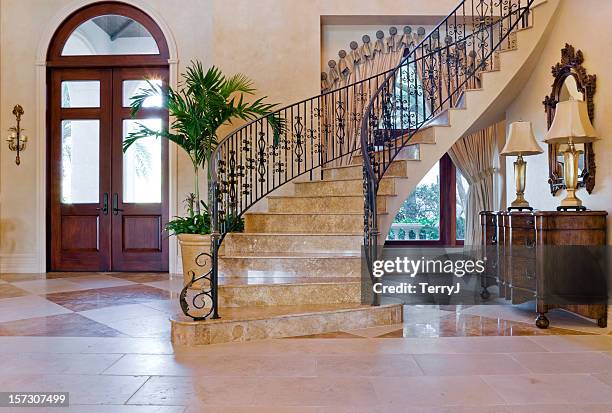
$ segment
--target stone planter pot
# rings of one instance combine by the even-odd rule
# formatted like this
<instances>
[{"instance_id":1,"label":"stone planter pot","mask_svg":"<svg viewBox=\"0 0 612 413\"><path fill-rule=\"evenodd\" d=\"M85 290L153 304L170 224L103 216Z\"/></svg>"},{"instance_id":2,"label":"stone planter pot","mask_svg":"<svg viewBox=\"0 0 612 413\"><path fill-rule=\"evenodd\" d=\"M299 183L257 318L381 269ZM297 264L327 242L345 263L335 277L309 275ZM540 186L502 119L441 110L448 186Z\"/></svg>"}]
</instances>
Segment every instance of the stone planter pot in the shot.
<instances>
[{"instance_id":1,"label":"stone planter pot","mask_svg":"<svg viewBox=\"0 0 612 413\"><path fill-rule=\"evenodd\" d=\"M190 271L193 271L197 277L201 276L209 271L211 267L211 258L206 255L200 255L203 253L211 254L211 235L187 234L179 234L177 237L181 250L182 266L185 286L191 279Z\"/></svg>"}]
</instances>

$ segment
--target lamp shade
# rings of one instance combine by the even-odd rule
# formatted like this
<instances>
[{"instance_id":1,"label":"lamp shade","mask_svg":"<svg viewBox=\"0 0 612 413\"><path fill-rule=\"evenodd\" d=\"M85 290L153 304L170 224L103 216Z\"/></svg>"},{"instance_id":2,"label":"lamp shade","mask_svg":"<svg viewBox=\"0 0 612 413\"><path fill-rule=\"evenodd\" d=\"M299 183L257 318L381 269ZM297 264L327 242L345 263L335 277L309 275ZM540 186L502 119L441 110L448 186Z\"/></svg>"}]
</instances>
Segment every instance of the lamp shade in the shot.
<instances>
[{"instance_id":1,"label":"lamp shade","mask_svg":"<svg viewBox=\"0 0 612 413\"><path fill-rule=\"evenodd\" d=\"M521 121L510 124L508 139L500 154L506 156L526 156L539 154L543 152L543 151L537 142L534 135L531 122L526 122Z\"/></svg>"},{"instance_id":2,"label":"lamp shade","mask_svg":"<svg viewBox=\"0 0 612 413\"><path fill-rule=\"evenodd\" d=\"M589 117L586 102L571 99L563 102L559 102L556 106L555 116L551 127L545 136L544 141L550 144L560 144L572 142L575 143L588 143L599 139Z\"/></svg>"}]
</instances>

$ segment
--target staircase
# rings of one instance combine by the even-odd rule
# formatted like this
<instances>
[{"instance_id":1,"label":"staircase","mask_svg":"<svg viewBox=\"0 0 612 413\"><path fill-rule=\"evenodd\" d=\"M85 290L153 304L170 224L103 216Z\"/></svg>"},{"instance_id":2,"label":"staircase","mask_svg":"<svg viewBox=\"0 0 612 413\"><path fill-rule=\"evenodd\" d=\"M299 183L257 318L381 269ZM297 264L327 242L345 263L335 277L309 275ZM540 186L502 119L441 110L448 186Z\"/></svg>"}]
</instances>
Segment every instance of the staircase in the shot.
<instances>
[{"instance_id":1,"label":"staircase","mask_svg":"<svg viewBox=\"0 0 612 413\"><path fill-rule=\"evenodd\" d=\"M372 228L387 235L395 215L404 201L427 172L459 137L487 126L501 118L506 107L527 80L557 9L559 0L547 0L530 3L530 12L520 16L525 22L508 29L508 40L491 52L491 64L474 71L479 80L476 88L464 87L446 107L442 106L416 127L382 127L380 123L362 121L372 129L383 129L387 136L383 143L372 140L372 130L361 129L361 145L349 145L350 135L360 130L343 117L351 104L347 98L342 108L342 91L321 96L281 109L278 113L287 123L283 133L271 133L269 118L256 121L237 130L222 142L217 150L215 195L218 233L215 237L213 256L219 263L202 277L206 285L196 280L186 287L183 306L186 314L172 318L172 339L175 344L192 345L307 335L402 323L402 305L392 303L374 306L362 300L362 246L364 242L364 179L373 188L375 206L366 204L366 216L374 210L375 220L366 220L365 246L372 245ZM225 233L222 223L226 214L241 215L245 218L245 233ZM472 0L462 2L455 12L455 25L458 10L467 3L501 4L499 16L491 10L492 21L502 21L504 2ZM389 74L382 74L375 78L381 86L390 79ZM376 95L368 96L370 114L375 109ZM529 1L512 0L523 10ZM212 318L212 307L217 309L221 318ZM356 111L365 111L367 105L358 106ZM344 111L332 110L336 103ZM339 129L346 139L338 140ZM327 148L336 145L333 155ZM384 243L382 235L375 243Z\"/></svg>"}]
</instances>

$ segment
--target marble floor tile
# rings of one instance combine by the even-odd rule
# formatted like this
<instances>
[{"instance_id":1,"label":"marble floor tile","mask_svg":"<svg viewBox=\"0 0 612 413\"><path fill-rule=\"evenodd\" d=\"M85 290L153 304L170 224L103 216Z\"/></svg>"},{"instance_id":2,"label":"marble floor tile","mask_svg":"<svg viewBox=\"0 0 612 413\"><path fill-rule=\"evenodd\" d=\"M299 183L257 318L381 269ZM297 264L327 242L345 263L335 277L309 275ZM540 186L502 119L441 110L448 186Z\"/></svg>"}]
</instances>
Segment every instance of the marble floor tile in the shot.
<instances>
[{"instance_id":1,"label":"marble floor tile","mask_svg":"<svg viewBox=\"0 0 612 413\"><path fill-rule=\"evenodd\" d=\"M173 275L166 273L107 273L107 275L117 279L130 281L136 283L147 283L165 281L173 277ZM180 277L175 274L174 277ZM181 279L182 279L182 275L180 275Z\"/></svg>"},{"instance_id":2,"label":"marble floor tile","mask_svg":"<svg viewBox=\"0 0 612 413\"><path fill-rule=\"evenodd\" d=\"M195 366L194 375L198 377L312 377L316 376L316 362L314 357L307 355L299 357L279 354L277 355L259 355L255 356L245 355L221 356L198 358L199 361L189 363Z\"/></svg>"},{"instance_id":3,"label":"marble floor tile","mask_svg":"<svg viewBox=\"0 0 612 413\"><path fill-rule=\"evenodd\" d=\"M123 286L134 285L133 282L128 280L101 274L96 274L92 275L87 275L76 277L71 277L69 282L75 283L86 289L101 289L105 288Z\"/></svg>"},{"instance_id":4,"label":"marble floor tile","mask_svg":"<svg viewBox=\"0 0 612 413\"><path fill-rule=\"evenodd\" d=\"M612 412L612 404L585 404L579 405L575 404L561 405L533 405L509 406L509 413L608 413Z\"/></svg>"},{"instance_id":5,"label":"marble floor tile","mask_svg":"<svg viewBox=\"0 0 612 413\"><path fill-rule=\"evenodd\" d=\"M480 336L476 337L456 337L422 338L386 339L375 340L377 343L386 344L391 348L396 347L396 351L412 354L486 354L509 353L536 352L546 352L544 348L531 341L526 337L521 336L513 337Z\"/></svg>"},{"instance_id":6,"label":"marble floor tile","mask_svg":"<svg viewBox=\"0 0 612 413\"><path fill-rule=\"evenodd\" d=\"M51 301L71 310L76 311L85 311L99 308L129 304L136 304L154 300L161 300L171 298L170 293L166 291L144 285L132 283L129 285L70 292L47 294L46 298Z\"/></svg>"},{"instance_id":7,"label":"marble floor tile","mask_svg":"<svg viewBox=\"0 0 612 413\"><path fill-rule=\"evenodd\" d=\"M373 354L366 356L361 355L355 356L316 356L316 375L323 377L338 377L342 376L357 377L383 377L406 376L419 376L423 375L423 371L416 362L413 356L409 355L388 355Z\"/></svg>"},{"instance_id":8,"label":"marble floor tile","mask_svg":"<svg viewBox=\"0 0 612 413\"><path fill-rule=\"evenodd\" d=\"M612 372L612 359L601 353L593 352L575 352L573 353L533 353L513 354L512 357L529 370L534 373L550 374L565 373L581 373Z\"/></svg>"},{"instance_id":9,"label":"marble floor tile","mask_svg":"<svg viewBox=\"0 0 612 413\"><path fill-rule=\"evenodd\" d=\"M169 291L180 293L184 287L184 281L182 277L180 278L171 278L166 280L151 282L143 283L146 285L164 290Z\"/></svg>"},{"instance_id":10,"label":"marble floor tile","mask_svg":"<svg viewBox=\"0 0 612 413\"><path fill-rule=\"evenodd\" d=\"M30 292L11 284L5 282L2 284L0 284L0 300L2 299L19 297L28 295L32 294Z\"/></svg>"},{"instance_id":11,"label":"marble floor tile","mask_svg":"<svg viewBox=\"0 0 612 413\"><path fill-rule=\"evenodd\" d=\"M70 404L125 404L134 393L139 390L149 378L148 376L116 376L94 375L68 375L38 374L36 375L0 376L0 387L5 391L65 392L70 392Z\"/></svg>"},{"instance_id":12,"label":"marble floor tile","mask_svg":"<svg viewBox=\"0 0 612 413\"><path fill-rule=\"evenodd\" d=\"M468 314L491 318L500 319L533 325L535 317L535 307L533 302L517 305L482 305L470 307L464 311L464 314ZM604 332L611 331L612 325L606 329L602 329L597 326L594 320L590 320L570 312L560 309L553 309L546 314L551 323L549 328L555 328L572 330L590 333L601 334Z\"/></svg>"},{"instance_id":13,"label":"marble floor tile","mask_svg":"<svg viewBox=\"0 0 612 413\"><path fill-rule=\"evenodd\" d=\"M194 386L190 377L173 377L165 376L161 377L155 376L149 378L128 401L127 404L134 405L149 405L172 406L187 406L195 394ZM208 394L209 398L216 398L225 395L227 396L232 390L226 389L226 393L219 393L218 395ZM240 394L243 391L237 392L235 386L232 392ZM124 378L130 376L120 376ZM116 376L107 376L110 377L118 377Z\"/></svg>"},{"instance_id":14,"label":"marble floor tile","mask_svg":"<svg viewBox=\"0 0 612 413\"><path fill-rule=\"evenodd\" d=\"M169 316L172 316L180 312L180 305L178 299L163 299L161 300L154 300L142 302L142 305L150 307L163 313Z\"/></svg>"},{"instance_id":15,"label":"marble floor tile","mask_svg":"<svg viewBox=\"0 0 612 413\"><path fill-rule=\"evenodd\" d=\"M0 336L40 336L51 337L55 336L74 337L119 337L124 335L122 333L104 324L99 323L77 314L72 313L68 314L62 314L0 323Z\"/></svg>"},{"instance_id":16,"label":"marble floor tile","mask_svg":"<svg viewBox=\"0 0 612 413\"><path fill-rule=\"evenodd\" d=\"M166 314L151 307L141 304L129 304L125 305L121 305L101 308L79 312L79 314L98 322L105 323L116 321L132 319L141 319L151 317L155 317L166 316Z\"/></svg>"},{"instance_id":17,"label":"marble floor tile","mask_svg":"<svg viewBox=\"0 0 612 413\"><path fill-rule=\"evenodd\" d=\"M554 352L594 351L612 351L612 337L608 336L594 335L584 335L582 336L549 336L529 337L530 340L549 351Z\"/></svg>"},{"instance_id":18,"label":"marble floor tile","mask_svg":"<svg viewBox=\"0 0 612 413\"><path fill-rule=\"evenodd\" d=\"M262 406L227 406L211 405L201 402L193 401L187 408L186 413L266 413L322 413L321 407L311 406L272 406L268 405Z\"/></svg>"},{"instance_id":19,"label":"marble floor tile","mask_svg":"<svg viewBox=\"0 0 612 413\"><path fill-rule=\"evenodd\" d=\"M457 337L480 336L521 336L561 334L589 334L582 332L552 327L544 330L538 328L533 324L529 324L479 316L462 313L446 315L440 318L430 319L426 321L412 321L408 319L404 322L404 326L402 336L398 331L389 333L379 337Z\"/></svg>"},{"instance_id":20,"label":"marble floor tile","mask_svg":"<svg viewBox=\"0 0 612 413\"><path fill-rule=\"evenodd\" d=\"M375 406L363 407L355 406L350 410L346 408L339 407L329 408L321 408L319 413L399 413L397 412L406 413L511 413L507 410L507 406L500 405L484 406L421 406L405 405L401 406L393 405L386 405L382 406Z\"/></svg>"},{"instance_id":21,"label":"marble floor tile","mask_svg":"<svg viewBox=\"0 0 612 413\"><path fill-rule=\"evenodd\" d=\"M403 406L449 406L453 405L466 406L479 406L504 404L504 401L493 388L485 383L482 378L475 376L460 376L438 377L425 376L421 377L399 377L395 378L383 377L377 379L373 382L376 390L376 394L381 405L393 406L399 410Z\"/></svg>"},{"instance_id":22,"label":"marble floor tile","mask_svg":"<svg viewBox=\"0 0 612 413\"><path fill-rule=\"evenodd\" d=\"M0 299L0 323L37 317L41 317L54 315L71 313L72 311L42 297L34 295L29 295L20 297Z\"/></svg>"},{"instance_id":23,"label":"marble floor tile","mask_svg":"<svg viewBox=\"0 0 612 413\"><path fill-rule=\"evenodd\" d=\"M483 380L498 392L508 404L534 404L539 403L560 404L606 403L612 403L612 388L602 382L595 377L585 374L530 374L526 375L516 375L482 376Z\"/></svg>"},{"instance_id":24,"label":"marble floor tile","mask_svg":"<svg viewBox=\"0 0 612 413\"><path fill-rule=\"evenodd\" d=\"M246 389L248 393L254 393L253 405L285 406L376 406L378 402L372 379L359 377L298 377L284 378L271 377L244 380L241 389Z\"/></svg>"},{"instance_id":25,"label":"marble floor tile","mask_svg":"<svg viewBox=\"0 0 612 413\"><path fill-rule=\"evenodd\" d=\"M426 322L431 320L435 320L447 315L452 314L459 313L457 312L443 309L445 306L429 305L408 305L404 307L404 320L408 320L411 322Z\"/></svg>"},{"instance_id":26,"label":"marble floor tile","mask_svg":"<svg viewBox=\"0 0 612 413\"><path fill-rule=\"evenodd\" d=\"M139 318L134 318L118 320L108 320L103 324L119 332L131 337L142 337L146 338L165 337L169 338L171 327L168 316L163 314L159 316L151 316Z\"/></svg>"},{"instance_id":27,"label":"marble floor tile","mask_svg":"<svg viewBox=\"0 0 612 413\"><path fill-rule=\"evenodd\" d=\"M139 375L170 376L190 376L196 367L194 364L186 362L181 363L174 355L133 354L127 354L103 372L104 374L111 375ZM197 360L190 358L189 362L197 362Z\"/></svg>"},{"instance_id":28,"label":"marble floor tile","mask_svg":"<svg viewBox=\"0 0 612 413\"><path fill-rule=\"evenodd\" d=\"M74 291L87 289L87 287L71 282L65 278L59 278L53 279L36 280L13 282L13 285L27 291L32 294L45 294L59 292Z\"/></svg>"},{"instance_id":29,"label":"marble floor tile","mask_svg":"<svg viewBox=\"0 0 612 413\"><path fill-rule=\"evenodd\" d=\"M164 338L142 338L120 337L52 337L0 336L0 353L14 354L25 353L64 354L159 354L173 354L174 350L170 341Z\"/></svg>"},{"instance_id":30,"label":"marble floor tile","mask_svg":"<svg viewBox=\"0 0 612 413\"><path fill-rule=\"evenodd\" d=\"M180 406L132 406L116 404L109 405L76 404L66 408L56 409L52 410L62 413L146 413L184 413L186 407ZM33 408L31 409L25 408L6 409L6 413L43 413L40 408Z\"/></svg>"},{"instance_id":31,"label":"marble floor tile","mask_svg":"<svg viewBox=\"0 0 612 413\"><path fill-rule=\"evenodd\" d=\"M597 373L592 375L607 385L612 387L612 371L608 371L608 372Z\"/></svg>"},{"instance_id":32,"label":"marble floor tile","mask_svg":"<svg viewBox=\"0 0 612 413\"><path fill-rule=\"evenodd\" d=\"M511 375L528 373L528 370L508 355L504 354L422 354L420 355L414 355L415 360L423 371L425 375L432 376L469 376L499 374Z\"/></svg>"},{"instance_id":33,"label":"marble floor tile","mask_svg":"<svg viewBox=\"0 0 612 413\"><path fill-rule=\"evenodd\" d=\"M8 375L51 374L99 374L119 360L123 356L120 354L61 354L30 353L12 354L0 353L0 364L2 367L0 374L4 376Z\"/></svg>"}]
</instances>

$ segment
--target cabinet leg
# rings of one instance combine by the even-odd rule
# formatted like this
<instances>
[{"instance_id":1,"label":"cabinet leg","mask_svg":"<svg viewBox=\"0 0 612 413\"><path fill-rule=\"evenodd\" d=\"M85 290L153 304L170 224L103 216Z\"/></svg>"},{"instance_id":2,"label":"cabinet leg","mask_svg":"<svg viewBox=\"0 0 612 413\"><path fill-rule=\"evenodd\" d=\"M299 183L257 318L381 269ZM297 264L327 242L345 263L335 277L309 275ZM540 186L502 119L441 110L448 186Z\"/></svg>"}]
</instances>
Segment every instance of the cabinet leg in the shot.
<instances>
[{"instance_id":1,"label":"cabinet leg","mask_svg":"<svg viewBox=\"0 0 612 413\"><path fill-rule=\"evenodd\" d=\"M538 315L535 321L536 326L541 329L545 329L548 328L549 324L550 324L548 319L545 315L544 313L538 313Z\"/></svg>"},{"instance_id":2,"label":"cabinet leg","mask_svg":"<svg viewBox=\"0 0 612 413\"><path fill-rule=\"evenodd\" d=\"M602 328L606 328L607 326L607 317L605 316L598 319L597 322L598 327Z\"/></svg>"},{"instance_id":3,"label":"cabinet leg","mask_svg":"<svg viewBox=\"0 0 612 413\"><path fill-rule=\"evenodd\" d=\"M490 298L490 294L487 288L488 287L483 287L482 292L481 290L480 297L484 300L486 300Z\"/></svg>"}]
</instances>

